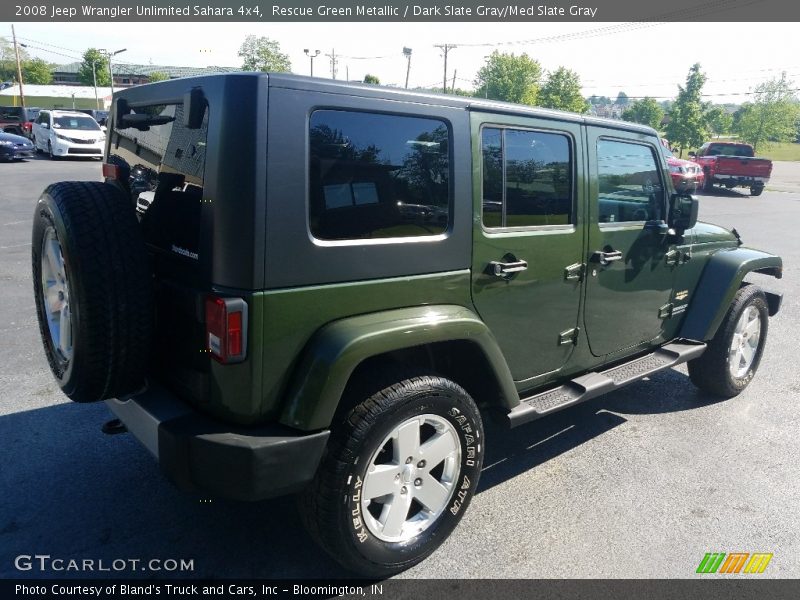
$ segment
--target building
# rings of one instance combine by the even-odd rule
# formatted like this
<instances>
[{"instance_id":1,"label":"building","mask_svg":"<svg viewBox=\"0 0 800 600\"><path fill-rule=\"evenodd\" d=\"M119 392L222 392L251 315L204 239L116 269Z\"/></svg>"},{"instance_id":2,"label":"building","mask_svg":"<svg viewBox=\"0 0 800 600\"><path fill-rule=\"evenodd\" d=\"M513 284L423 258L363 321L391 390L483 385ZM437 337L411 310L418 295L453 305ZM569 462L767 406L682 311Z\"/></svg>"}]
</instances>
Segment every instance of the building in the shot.
<instances>
[{"instance_id":1,"label":"building","mask_svg":"<svg viewBox=\"0 0 800 600\"><path fill-rule=\"evenodd\" d=\"M231 67L211 66L198 68L194 67L183 67L156 65L142 65L122 63L112 62L113 82L115 88L127 87L142 84L150 83L150 74L156 72L165 74L171 79L220 73L240 71L239 67ZM83 85L79 80L78 75L82 63L76 62L59 66L53 68L53 82L57 84L74 86Z\"/></svg>"},{"instance_id":2,"label":"building","mask_svg":"<svg viewBox=\"0 0 800 600\"><path fill-rule=\"evenodd\" d=\"M111 87L98 87L95 94L95 88L91 86L41 85L25 84L23 90L25 97L25 105L29 107L64 109L107 109L111 102ZM0 91L0 106L20 106L19 85L15 84Z\"/></svg>"}]
</instances>

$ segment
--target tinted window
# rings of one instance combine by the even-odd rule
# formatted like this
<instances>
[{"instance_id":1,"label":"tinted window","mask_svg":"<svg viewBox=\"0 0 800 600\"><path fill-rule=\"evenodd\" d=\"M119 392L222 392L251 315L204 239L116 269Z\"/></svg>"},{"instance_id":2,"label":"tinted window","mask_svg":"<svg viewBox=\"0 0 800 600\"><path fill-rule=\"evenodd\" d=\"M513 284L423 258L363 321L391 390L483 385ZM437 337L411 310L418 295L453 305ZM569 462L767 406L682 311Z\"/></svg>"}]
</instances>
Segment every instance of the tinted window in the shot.
<instances>
[{"instance_id":1,"label":"tinted window","mask_svg":"<svg viewBox=\"0 0 800 600\"><path fill-rule=\"evenodd\" d=\"M310 125L310 176L309 221L312 234L319 239L338 240L440 235L447 229L449 222L449 133L446 123L435 119L330 110L321 110L312 113Z\"/></svg>"},{"instance_id":2,"label":"tinted window","mask_svg":"<svg viewBox=\"0 0 800 600\"><path fill-rule=\"evenodd\" d=\"M569 224L572 220L572 172L569 139L565 135L541 132L509 129L483 128L482 135L483 174L483 222L486 227L522 227Z\"/></svg>"},{"instance_id":3,"label":"tinted window","mask_svg":"<svg viewBox=\"0 0 800 600\"><path fill-rule=\"evenodd\" d=\"M208 126L208 108L200 129L187 129L183 124L183 105L161 105L135 109L140 113L172 119L166 124L141 124L141 128L115 126L111 135L110 162L121 166L132 200L141 216L142 231L150 244L192 260L198 260L201 207L202 202Z\"/></svg>"},{"instance_id":4,"label":"tinted window","mask_svg":"<svg viewBox=\"0 0 800 600\"><path fill-rule=\"evenodd\" d=\"M663 187L661 183L659 163L651 146L640 144L606 140L601 140L597 143L599 222L620 222L662 220L663 216Z\"/></svg>"}]
</instances>

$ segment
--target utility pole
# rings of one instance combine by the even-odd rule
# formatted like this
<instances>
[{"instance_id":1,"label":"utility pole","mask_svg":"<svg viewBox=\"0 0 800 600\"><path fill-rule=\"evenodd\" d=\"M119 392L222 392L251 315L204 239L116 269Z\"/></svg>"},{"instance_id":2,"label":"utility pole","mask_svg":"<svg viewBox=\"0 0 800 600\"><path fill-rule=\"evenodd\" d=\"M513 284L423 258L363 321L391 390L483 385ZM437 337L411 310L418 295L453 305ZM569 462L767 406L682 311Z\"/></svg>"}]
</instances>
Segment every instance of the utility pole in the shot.
<instances>
[{"instance_id":1,"label":"utility pole","mask_svg":"<svg viewBox=\"0 0 800 600\"><path fill-rule=\"evenodd\" d=\"M12 34L15 51L18 80L20 92L20 99L21 107L24 108L25 107L25 103L23 85L19 48L17 43L14 26L12 23Z\"/></svg>"},{"instance_id":2,"label":"utility pole","mask_svg":"<svg viewBox=\"0 0 800 600\"><path fill-rule=\"evenodd\" d=\"M454 70L453 76L452 80L451 91L454 91L455 90L456 80L456 76L457 70Z\"/></svg>"},{"instance_id":3,"label":"utility pole","mask_svg":"<svg viewBox=\"0 0 800 600\"><path fill-rule=\"evenodd\" d=\"M409 79L410 74L411 62L412 49L408 47L403 47L403 53L407 60L407 72L405 82L405 88L408 89Z\"/></svg>"},{"instance_id":4,"label":"utility pole","mask_svg":"<svg viewBox=\"0 0 800 600\"><path fill-rule=\"evenodd\" d=\"M336 79L337 71L337 66L338 60L336 56L335 49L332 49L331 53L324 55L330 58L331 69L331 73L332 79Z\"/></svg>"},{"instance_id":5,"label":"utility pole","mask_svg":"<svg viewBox=\"0 0 800 600\"><path fill-rule=\"evenodd\" d=\"M96 68L96 61L92 61L93 84L94 89L94 93L96 101L96 107L99 111L100 106L97 89Z\"/></svg>"},{"instance_id":6,"label":"utility pole","mask_svg":"<svg viewBox=\"0 0 800 600\"><path fill-rule=\"evenodd\" d=\"M113 75L112 64L112 57L116 55L126 51L126 49L124 48L116 51L111 52L104 50L99 50L97 51L105 55L108 61L108 67L109 71L111 92L113 97L114 91Z\"/></svg>"},{"instance_id":7,"label":"utility pole","mask_svg":"<svg viewBox=\"0 0 800 600\"><path fill-rule=\"evenodd\" d=\"M457 45L453 44L437 44L433 46L440 48L442 50L444 61L443 89L443 93L447 93L447 66L448 54L450 50L457 48Z\"/></svg>"}]
</instances>

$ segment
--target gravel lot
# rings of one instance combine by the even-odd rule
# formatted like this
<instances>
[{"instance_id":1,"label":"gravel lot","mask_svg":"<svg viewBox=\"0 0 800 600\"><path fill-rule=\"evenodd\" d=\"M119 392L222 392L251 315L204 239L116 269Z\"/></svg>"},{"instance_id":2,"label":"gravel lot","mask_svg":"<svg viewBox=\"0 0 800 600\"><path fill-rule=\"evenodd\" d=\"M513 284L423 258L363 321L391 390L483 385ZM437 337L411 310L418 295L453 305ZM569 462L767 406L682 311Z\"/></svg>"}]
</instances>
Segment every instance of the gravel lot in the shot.
<instances>
[{"instance_id":1,"label":"gravel lot","mask_svg":"<svg viewBox=\"0 0 800 600\"><path fill-rule=\"evenodd\" d=\"M507 432L489 423L486 465L479 492L457 531L435 555L402 578L691 577L705 552L774 552L766 577L800 578L800 421L797 410L797 325L800 320L799 239L795 228L800 221L800 163L777 164L774 179L759 199L734 191L701 197L701 218L739 230L746 244L783 255L786 277L764 282L785 295L782 312L771 322L769 340L758 377L740 397L723 403L701 395L688 381L684 369L670 371L541 421ZM127 575L225 577L337 577L346 575L312 544L300 526L291 498L244 505L180 494L162 477L152 457L129 435L106 437L99 428L111 416L103 404L79 405L66 401L51 378L39 343L30 280L30 223L35 199L46 184L61 180L100 179L99 162L33 160L24 163L0 165L0 279L4 286L0 311L0 441L0 578L42 575L14 570L14 557L20 554L44 554L67 559L194 559L193 573L123 573Z\"/></svg>"}]
</instances>

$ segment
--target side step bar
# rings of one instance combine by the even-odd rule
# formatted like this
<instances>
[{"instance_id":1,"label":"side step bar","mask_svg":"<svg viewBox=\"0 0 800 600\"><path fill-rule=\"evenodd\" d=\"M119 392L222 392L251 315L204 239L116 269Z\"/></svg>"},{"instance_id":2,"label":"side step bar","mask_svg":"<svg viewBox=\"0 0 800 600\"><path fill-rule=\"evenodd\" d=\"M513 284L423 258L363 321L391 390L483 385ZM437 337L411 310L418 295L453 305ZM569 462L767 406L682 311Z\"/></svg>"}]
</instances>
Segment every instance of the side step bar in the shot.
<instances>
[{"instance_id":1,"label":"side step bar","mask_svg":"<svg viewBox=\"0 0 800 600\"><path fill-rule=\"evenodd\" d=\"M556 388L522 399L519 405L507 413L508 425L512 428L614 390L658 372L688 361L701 355L706 350L706 344L702 343L681 342L668 344L651 353L600 372L591 372L576 378Z\"/></svg>"}]
</instances>

